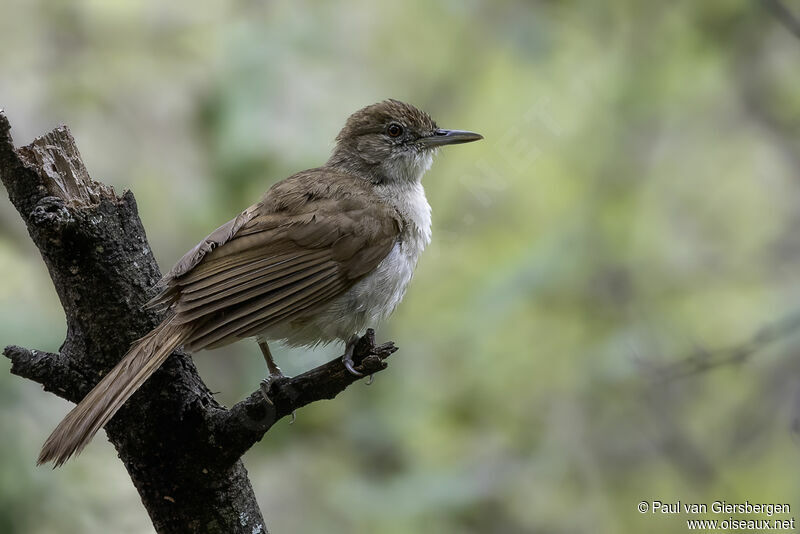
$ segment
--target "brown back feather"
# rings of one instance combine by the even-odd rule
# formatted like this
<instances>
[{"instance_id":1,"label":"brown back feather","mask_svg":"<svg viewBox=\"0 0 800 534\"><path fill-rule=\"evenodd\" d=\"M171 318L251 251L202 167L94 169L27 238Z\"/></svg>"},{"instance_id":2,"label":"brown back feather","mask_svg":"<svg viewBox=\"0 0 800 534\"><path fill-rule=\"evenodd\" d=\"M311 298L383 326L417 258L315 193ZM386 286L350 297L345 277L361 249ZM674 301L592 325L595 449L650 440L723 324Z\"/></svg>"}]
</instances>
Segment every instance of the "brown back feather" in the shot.
<instances>
[{"instance_id":1,"label":"brown back feather","mask_svg":"<svg viewBox=\"0 0 800 534\"><path fill-rule=\"evenodd\" d=\"M198 326L185 341L189 351L221 346L255 334L271 325L294 318L338 296L376 267L392 248L401 230L398 214L376 196L370 184L359 178L330 168L319 168L299 173L273 186L261 201L218 229L190 252L171 270L162 283L165 289L154 301L172 308L178 322Z\"/></svg>"}]
</instances>

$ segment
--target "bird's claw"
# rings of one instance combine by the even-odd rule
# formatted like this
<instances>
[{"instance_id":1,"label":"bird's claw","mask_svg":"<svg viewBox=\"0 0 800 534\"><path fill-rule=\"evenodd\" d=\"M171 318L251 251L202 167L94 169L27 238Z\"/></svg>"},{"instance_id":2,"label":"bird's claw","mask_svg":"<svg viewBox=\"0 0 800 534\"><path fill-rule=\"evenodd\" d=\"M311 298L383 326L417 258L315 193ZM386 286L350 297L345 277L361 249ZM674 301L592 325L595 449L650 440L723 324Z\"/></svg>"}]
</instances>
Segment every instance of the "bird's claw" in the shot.
<instances>
[{"instance_id":1,"label":"bird's claw","mask_svg":"<svg viewBox=\"0 0 800 534\"><path fill-rule=\"evenodd\" d=\"M270 386L273 381L273 377L271 374L270 376L261 380L259 388L263 396L265 401L270 405L274 406L273 401L269 397L269 392Z\"/></svg>"},{"instance_id":2,"label":"bird's claw","mask_svg":"<svg viewBox=\"0 0 800 534\"><path fill-rule=\"evenodd\" d=\"M269 391L272 383L279 379L285 378L281 371L276 367L277 372L274 372L265 378L261 380L259 388L266 402L270 405L274 405L273 401L269 398Z\"/></svg>"},{"instance_id":3,"label":"bird's claw","mask_svg":"<svg viewBox=\"0 0 800 534\"><path fill-rule=\"evenodd\" d=\"M354 366L354 362L351 355L345 354L343 357L343 363L346 369L352 374L359 377L364 376L361 372L357 371Z\"/></svg>"},{"instance_id":4,"label":"bird's claw","mask_svg":"<svg viewBox=\"0 0 800 534\"><path fill-rule=\"evenodd\" d=\"M345 351L342 357L342 361L344 366L351 374L355 376L360 377L364 376L362 372L357 371L354 366L353 354L354 352L355 346L359 339L357 335L354 335L347 341Z\"/></svg>"},{"instance_id":5,"label":"bird's claw","mask_svg":"<svg viewBox=\"0 0 800 534\"><path fill-rule=\"evenodd\" d=\"M271 385L277 378L282 378L286 375L280 374L272 374L265 378L260 381L259 388L265 400L269 405L274 406L274 402L269 398L269 392ZM296 420L296 412L294 409L291 413L291 419L289 424L293 424Z\"/></svg>"}]
</instances>

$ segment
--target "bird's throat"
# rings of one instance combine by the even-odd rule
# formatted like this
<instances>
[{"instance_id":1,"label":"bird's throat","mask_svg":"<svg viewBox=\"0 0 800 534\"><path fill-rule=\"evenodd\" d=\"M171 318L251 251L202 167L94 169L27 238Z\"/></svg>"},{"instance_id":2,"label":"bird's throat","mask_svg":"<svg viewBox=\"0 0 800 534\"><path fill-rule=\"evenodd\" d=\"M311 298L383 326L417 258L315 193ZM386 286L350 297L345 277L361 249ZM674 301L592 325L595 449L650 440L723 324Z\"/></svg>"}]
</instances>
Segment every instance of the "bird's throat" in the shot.
<instances>
[{"instance_id":1,"label":"bird's throat","mask_svg":"<svg viewBox=\"0 0 800 534\"><path fill-rule=\"evenodd\" d=\"M403 154L403 155L386 159L382 164L382 171L386 178L385 182L406 183L420 183L423 176L431 167L433 160L433 152L428 150L419 152Z\"/></svg>"}]
</instances>

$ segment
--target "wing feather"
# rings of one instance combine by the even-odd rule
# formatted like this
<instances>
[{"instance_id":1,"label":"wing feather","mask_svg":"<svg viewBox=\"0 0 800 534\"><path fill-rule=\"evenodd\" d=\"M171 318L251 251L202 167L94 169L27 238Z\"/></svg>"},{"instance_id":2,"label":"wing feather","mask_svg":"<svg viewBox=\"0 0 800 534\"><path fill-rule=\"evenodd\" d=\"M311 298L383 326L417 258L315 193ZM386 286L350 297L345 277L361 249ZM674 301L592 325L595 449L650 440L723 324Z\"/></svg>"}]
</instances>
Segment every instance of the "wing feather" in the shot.
<instances>
[{"instance_id":1,"label":"wing feather","mask_svg":"<svg viewBox=\"0 0 800 534\"><path fill-rule=\"evenodd\" d=\"M226 344L242 338L236 335L241 329L261 321L265 321L275 318L279 313L288 315L301 311L307 307L308 302L303 302L302 308L296 305L309 296L312 304L318 302L321 296L327 293L328 289L335 287L337 292L341 292L343 285L332 270L320 273L293 287L280 291L275 294L256 299L233 309L222 318L204 326L194 333L187 346L192 350L201 349L224 339Z\"/></svg>"},{"instance_id":2,"label":"wing feather","mask_svg":"<svg viewBox=\"0 0 800 534\"><path fill-rule=\"evenodd\" d=\"M263 200L216 230L182 258L161 282L163 291L151 301L156 306L173 308L176 323L192 323L195 327L185 346L194 350L222 345L257 334L270 326L308 314L317 306L341 294L374 268L387 255L398 238L402 226L396 211L375 195L371 185L357 178L326 167L300 173L273 186Z\"/></svg>"},{"instance_id":3,"label":"wing feather","mask_svg":"<svg viewBox=\"0 0 800 534\"><path fill-rule=\"evenodd\" d=\"M188 322L222 309L230 307L259 296L274 293L283 288L290 293L296 290L292 285L300 283L312 276L322 272L331 274L336 272L336 266L331 262L315 263L307 268L287 276L275 277L269 275L263 279L257 279L244 283L240 283L220 293L204 298L193 300L181 299L175 308L180 322Z\"/></svg>"},{"instance_id":4,"label":"wing feather","mask_svg":"<svg viewBox=\"0 0 800 534\"><path fill-rule=\"evenodd\" d=\"M327 255L324 251L299 251L286 254L252 260L236 267L222 270L210 276L196 280L182 279L178 281L183 298L190 300L224 290L241 282L246 282L253 278L273 274L277 276L292 272L316 262Z\"/></svg>"}]
</instances>

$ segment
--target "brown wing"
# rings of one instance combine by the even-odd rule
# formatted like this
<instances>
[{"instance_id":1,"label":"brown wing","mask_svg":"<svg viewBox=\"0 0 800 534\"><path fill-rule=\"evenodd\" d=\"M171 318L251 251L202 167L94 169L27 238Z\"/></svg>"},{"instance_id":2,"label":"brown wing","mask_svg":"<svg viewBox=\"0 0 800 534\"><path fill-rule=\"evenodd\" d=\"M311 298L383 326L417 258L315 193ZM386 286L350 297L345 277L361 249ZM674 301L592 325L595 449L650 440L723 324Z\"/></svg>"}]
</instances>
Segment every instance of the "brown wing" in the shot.
<instances>
[{"instance_id":1,"label":"brown wing","mask_svg":"<svg viewBox=\"0 0 800 534\"><path fill-rule=\"evenodd\" d=\"M289 178L270 189L263 200L218 229L183 257L162 282L164 289L152 302L154 306L171 307L178 323L191 323L197 326L185 345L191 350L216 347L259 333L271 325L291 318L342 293L375 267L389 253L400 232L400 222L395 211L377 198L363 180L323 168L304 172Z\"/></svg>"},{"instance_id":2,"label":"brown wing","mask_svg":"<svg viewBox=\"0 0 800 534\"><path fill-rule=\"evenodd\" d=\"M156 284L156 288L160 289L159 293L146 304L147 308L160 309L167 309L174 303L178 296L177 291L178 287L175 283L176 279L185 275L200 264L206 256L217 247L231 240L244 224L253 218L262 207L260 203L250 207L228 222L218 228L185 254L160 281Z\"/></svg>"}]
</instances>

